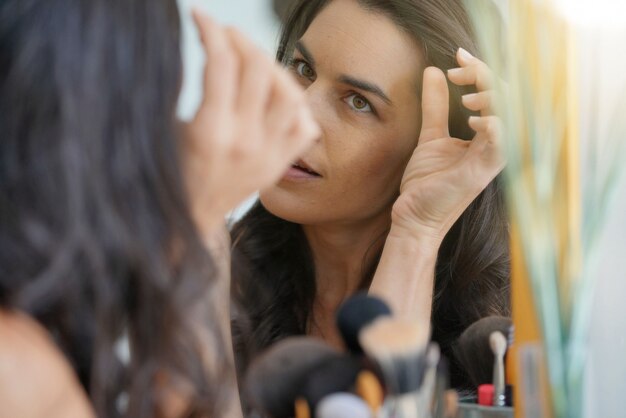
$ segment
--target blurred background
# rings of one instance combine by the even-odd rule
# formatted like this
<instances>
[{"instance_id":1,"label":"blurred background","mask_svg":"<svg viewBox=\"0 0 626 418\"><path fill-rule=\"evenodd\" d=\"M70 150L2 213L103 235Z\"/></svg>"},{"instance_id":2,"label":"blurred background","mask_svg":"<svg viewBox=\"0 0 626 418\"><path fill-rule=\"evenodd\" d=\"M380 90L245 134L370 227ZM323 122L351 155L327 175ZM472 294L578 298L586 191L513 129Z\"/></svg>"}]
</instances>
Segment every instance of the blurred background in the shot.
<instances>
[{"instance_id":1,"label":"blurred background","mask_svg":"<svg viewBox=\"0 0 626 418\"><path fill-rule=\"evenodd\" d=\"M600 266L592 315L592 328L586 380L585 416L614 418L626 416L626 409L622 400L626 389L626 297L626 186L617 191L615 206L608 216L606 229L602 238ZM183 49L185 69L183 90L180 98L179 113L182 118L192 118L201 97L201 77L204 58L197 34L190 17L191 7L197 7L209 13L221 23L235 26L249 36L270 55L274 54L278 42L280 23L273 0L179 0L184 31L184 44ZM591 93L603 90L595 113L600 115L624 117L610 114L617 100L624 100L618 93L626 88L626 81L623 75L623 65L616 64L626 59L615 51L624 50L624 28L617 28L593 39L581 40L579 66L584 89L589 92L581 97L581 108L593 99ZM241 215L249 205L253 198L232 214L235 218ZM497 0L502 7L507 0ZM606 64L598 70L598 63Z\"/></svg>"}]
</instances>

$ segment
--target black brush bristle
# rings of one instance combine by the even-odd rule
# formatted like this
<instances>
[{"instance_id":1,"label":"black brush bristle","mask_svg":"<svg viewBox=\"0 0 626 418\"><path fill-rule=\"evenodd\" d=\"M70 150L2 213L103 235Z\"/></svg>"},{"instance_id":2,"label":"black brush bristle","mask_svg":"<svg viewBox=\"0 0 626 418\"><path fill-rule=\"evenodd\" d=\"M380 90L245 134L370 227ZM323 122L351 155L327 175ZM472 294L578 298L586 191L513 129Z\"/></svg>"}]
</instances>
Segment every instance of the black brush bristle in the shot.
<instances>
[{"instance_id":1,"label":"black brush bristle","mask_svg":"<svg viewBox=\"0 0 626 418\"><path fill-rule=\"evenodd\" d=\"M391 311L388 305L380 299L363 293L358 293L353 296L344 302L338 311L337 316L337 325L347 347L350 351L356 354L362 354L363 350L358 339L359 334L362 329L379 317L391 315Z\"/></svg>"}]
</instances>

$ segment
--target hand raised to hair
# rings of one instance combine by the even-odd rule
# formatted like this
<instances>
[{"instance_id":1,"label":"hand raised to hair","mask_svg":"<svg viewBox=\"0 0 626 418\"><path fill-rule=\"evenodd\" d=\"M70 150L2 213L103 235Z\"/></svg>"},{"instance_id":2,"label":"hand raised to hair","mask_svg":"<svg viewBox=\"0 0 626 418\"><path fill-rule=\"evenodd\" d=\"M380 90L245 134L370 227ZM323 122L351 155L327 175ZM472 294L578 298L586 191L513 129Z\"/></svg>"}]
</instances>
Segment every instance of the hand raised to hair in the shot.
<instances>
[{"instance_id":1,"label":"hand raised to hair","mask_svg":"<svg viewBox=\"0 0 626 418\"><path fill-rule=\"evenodd\" d=\"M501 148L500 121L491 111L493 93L490 89L492 77L487 65L460 49L456 59L462 67L448 71L449 80L458 85L476 84L478 93L463 97L463 103L468 109L481 112L481 117L470 117L469 126L477 132L471 142L451 137L448 130L449 93L445 76L441 70L433 67L427 68L424 73L422 105L422 127L418 144L407 166L401 184L400 195L394 205L392 213L392 231L396 234L407 234L422 242L427 242L438 246L454 223L471 203L504 168L505 162Z\"/></svg>"},{"instance_id":2,"label":"hand raised to hair","mask_svg":"<svg viewBox=\"0 0 626 418\"><path fill-rule=\"evenodd\" d=\"M194 20L199 30L206 57L203 101L195 117L185 128L183 155L185 178L195 221L205 234L223 224L226 213L256 191L270 186L280 178L288 168L312 143L319 135L319 129L307 106L304 93L290 75L234 29L224 29L205 15L195 11Z\"/></svg>"}]
</instances>

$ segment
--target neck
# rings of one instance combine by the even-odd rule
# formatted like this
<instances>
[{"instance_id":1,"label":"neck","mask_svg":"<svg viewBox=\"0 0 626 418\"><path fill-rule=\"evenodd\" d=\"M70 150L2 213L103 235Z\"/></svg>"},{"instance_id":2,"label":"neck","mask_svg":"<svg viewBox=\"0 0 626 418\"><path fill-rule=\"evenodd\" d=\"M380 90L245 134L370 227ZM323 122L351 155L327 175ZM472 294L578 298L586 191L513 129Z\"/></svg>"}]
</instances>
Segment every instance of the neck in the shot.
<instances>
[{"instance_id":1,"label":"neck","mask_svg":"<svg viewBox=\"0 0 626 418\"><path fill-rule=\"evenodd\" d=\"M316 283L317 289L316 304L325 310L334 311L342 302L356 291L361 284L364 274L384 245L386 234L390 226L390 213L384 212L372 218L354 223L315 225L303 225L303 230L312 251L316 274Z\"/></svg>"}]
</instances>

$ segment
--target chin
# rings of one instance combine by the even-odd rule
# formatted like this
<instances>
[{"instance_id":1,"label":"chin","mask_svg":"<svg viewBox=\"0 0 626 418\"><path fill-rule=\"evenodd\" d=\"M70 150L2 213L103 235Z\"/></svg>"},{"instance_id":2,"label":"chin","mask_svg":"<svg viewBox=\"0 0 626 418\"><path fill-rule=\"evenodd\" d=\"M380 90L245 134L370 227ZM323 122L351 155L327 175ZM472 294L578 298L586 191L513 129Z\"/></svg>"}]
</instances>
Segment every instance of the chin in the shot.
<instances>
[{"instance_id":1,"label":"chin","mask_svg":"<svg viewBox=\"0 0 626 418\"><path fill-rule=\"evenodd\" d=\"M324 221L320 215L323 213L333 213L317 207L315 204L316 199L306 198L295 191L287 188L283 188L279 186L275 186L259 193L259 198L260 202L271 214L287 221L299 224L316 224Z\"/></svg>"}]
</instances>

